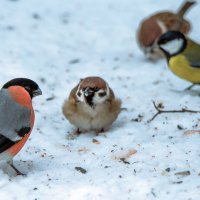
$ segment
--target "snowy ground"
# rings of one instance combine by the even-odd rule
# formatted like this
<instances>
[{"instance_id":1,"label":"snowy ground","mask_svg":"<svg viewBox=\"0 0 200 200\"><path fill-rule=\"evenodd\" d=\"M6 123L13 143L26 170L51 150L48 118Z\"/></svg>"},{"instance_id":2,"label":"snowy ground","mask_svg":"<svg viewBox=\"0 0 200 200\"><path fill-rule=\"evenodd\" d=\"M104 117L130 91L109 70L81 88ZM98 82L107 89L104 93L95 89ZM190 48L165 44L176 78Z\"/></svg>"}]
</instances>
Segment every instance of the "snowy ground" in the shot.
<instances>
[{"instance_id":1,"label":"snowy ground","mask_svg":"<svg viewBox=\"0 0 200 200\"><path fill-rule=\"evenodd\" d=\"M1 85L14 77L29 77L36 81L43 90L43 96L34 99L34 107L36 111L36 120L34 129L30 139L22 150L14 159L15 166L28 175L24 177L9 177L0 170L0 199L9 200L37 200L51 199L84 200L98 199L121 200L149 200L153 199L166 200L200 200L200 134L186 134L188 130L200 130L200 114L162 114L150 123L146 123L156 112L152 104L152 99L157 103L163 103L166 109L180 109L184 107L200 111L200 87L195 87L193 91L186 92L182 90L190 84L174 76L167 68L165 60L155 63L151 63L145 60L135 41L135 34L140 20L152 12L166 8L175 10L181 4L181 0L158 1L148 0L70 0L0 0L0 59ZM61 111L62 104L72 88L78 83L79 79L91 75L97 75L102 77L108 82L115 92L116 96L122 99L124 108L117 120L109 130L104 134L97 136L93 133L82 134L78 137L73 137L74 127L65 120ZM200 42L199 30L200 24L199 16L200 3L188 13L187 18L193 22L193 29L190 36ZM86 173L78 172L75 167L80 167L86 170ZM176 174L188 170L190 174Z\"/></svg>"}]
</instances>

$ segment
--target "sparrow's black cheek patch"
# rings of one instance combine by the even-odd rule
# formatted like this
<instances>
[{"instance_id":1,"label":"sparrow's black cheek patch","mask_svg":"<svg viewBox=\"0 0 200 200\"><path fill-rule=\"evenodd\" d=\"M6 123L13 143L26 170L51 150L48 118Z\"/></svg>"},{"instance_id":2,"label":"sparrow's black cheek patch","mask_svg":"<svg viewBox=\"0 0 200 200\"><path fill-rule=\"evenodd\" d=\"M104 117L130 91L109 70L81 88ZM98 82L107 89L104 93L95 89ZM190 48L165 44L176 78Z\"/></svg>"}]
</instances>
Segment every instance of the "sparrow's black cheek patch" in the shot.
<instances>
[{"instance_id":1,"label":"sparrow's black cheek patch","mask_svg":"<svg viewBox=\"0 0 200 200\"><path fill-rule=\"evenodd\" d=\"M79 91L77 94L80 98L81 94Z\"/></svg>"},{"instance_id":2,"label":"sparrow's black cheek patch","mask_svg":"<svg viewBox=\"0 0 200 200\"><path fill-rule=\"evenodd\" d=\"M22 127L20 130L16 131L18 135L18 136L23 137L29 132L30 132L31 128L29 127Z\"/></svg>"},{"instance_id":3,"label":"sparrow's black cheek patch","mask_svg":"<svg viewBox=\"0 0 200 200\"><path fill-rule=\"evenodd\" d=\"M104 97L106 94L106 92L102 92L98 94L100 97Z\"/></svg>"}]
</instances>

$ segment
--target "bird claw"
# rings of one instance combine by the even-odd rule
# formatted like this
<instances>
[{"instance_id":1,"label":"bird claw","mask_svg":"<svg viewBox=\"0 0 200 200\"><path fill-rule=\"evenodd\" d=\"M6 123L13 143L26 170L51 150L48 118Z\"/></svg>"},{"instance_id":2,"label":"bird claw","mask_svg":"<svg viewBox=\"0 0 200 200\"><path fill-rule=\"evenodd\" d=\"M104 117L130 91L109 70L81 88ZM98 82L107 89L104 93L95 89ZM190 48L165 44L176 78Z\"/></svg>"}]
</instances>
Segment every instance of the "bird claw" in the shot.
<instances>
[{"instance_id":1,"label":"bird claw","mask_svg":"<svg viewBox=\"0 0 200 200\"><path fill-rule=\"evenodd\" d=\"M77 130L75 133L76 135L80 135L81 133L80 129L78 127Z\"/></svg>"},{"instance_id":2,"label":"bird claw","mask_svg":"<svg viewBox=\"0 0 200 200\"><path fill-rule=\"evenodd\" d=\"M21 172L12 164L10 164L10 165L15 172L16 172L16 176L25 176L27 175Z\"/></svg>"},{"instance_id":3,"label":"bird claw","mask_svg":"<svg viewBox=\"0 0 200 200\"><path fill-rule=\"evenodd\" d=\"M190 86L184 89L184 91L188 91L192 89L195 85L198 85L196 84L191 84Z\"/></svg>"},{"instance_id":4,"label":"bird claw","mask_svg":"<svg viewBox=\"0 0 200 200\"><path fill-rule=\"evenodd\" d=\"M101 133L105 132L104 128L100 129L102 130L96 131L96 136L97 136Z\"/></svg>"}]
</instances>

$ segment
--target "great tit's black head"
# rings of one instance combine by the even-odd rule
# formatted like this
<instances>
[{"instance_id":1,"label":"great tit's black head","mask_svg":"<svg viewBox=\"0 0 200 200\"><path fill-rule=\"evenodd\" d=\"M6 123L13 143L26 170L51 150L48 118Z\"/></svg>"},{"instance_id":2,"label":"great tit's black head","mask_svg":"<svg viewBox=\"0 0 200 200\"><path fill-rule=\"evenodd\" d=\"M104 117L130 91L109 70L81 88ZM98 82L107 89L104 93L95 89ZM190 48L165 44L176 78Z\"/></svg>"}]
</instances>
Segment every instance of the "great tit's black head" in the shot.
<instances>
[{"instance_id":1,"label":"great tit's black head","mask_svg":"<svg viewBox=\"0 0 200 200\"><path fill-rule=\"evenodd\" d=\"M77 99L80 101L87 103L89 106L94 107L98 104L103 102L108 98L109 94L109 88L107 84L102 78L98 77L88 77L80 81L78 89L76 93Z\"/></svg>"},{"instance_id":2,"label":"great tit's black head","mask_svg":"<svg viewBox=\"0 0 200 200\"><path fill-rule=\"evenodd\" d=\"M17 78L13 79L9 81L5 84L4 84L3 88L6 89L10 87L11 86L20 86L22 87L28 92L31 97L32 98L39 95L42 95L42 92L37 83L29 79L25 78Z\"/></svg>"},{"instance_id":3,"label":"great tit's black head","mask_svg":"<svg viewBox=\"0 0 200 200\"><path fill-rule=\"evenodd\" d=\"M160 36L160 37L157 44L158 44L159 47L168 57L177 55L178 54L182 52L183 52L187 45L187 41L185 37L181 32L175 31L169 31Z\"/></svg>"}]
</instances>

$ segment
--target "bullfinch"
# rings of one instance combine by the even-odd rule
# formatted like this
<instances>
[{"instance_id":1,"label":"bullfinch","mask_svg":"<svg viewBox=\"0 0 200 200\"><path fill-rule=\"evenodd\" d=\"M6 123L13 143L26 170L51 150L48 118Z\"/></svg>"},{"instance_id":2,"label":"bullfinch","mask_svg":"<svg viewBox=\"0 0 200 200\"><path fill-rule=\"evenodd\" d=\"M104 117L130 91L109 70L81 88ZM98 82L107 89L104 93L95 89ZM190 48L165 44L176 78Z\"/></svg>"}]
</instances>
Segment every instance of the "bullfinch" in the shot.
<instances>
[{"instance_id":1,"label":"bullfinch","mask_svg":"<svg viewBox=\"0 0 200 200\"><path fill-rule=\"evenodd\" d=\"M16 171L17 175L22 175L22 173L14 167L13 162L13 158L22 148L29 137L31 133L34 123L34 112L32 104L32 98L42 94L42 92L38 85L33 81L29 79L25 78L18 78L11 80L4 85L0 91L0 162L6 162Z\"/></svg>"}]
</instances>

